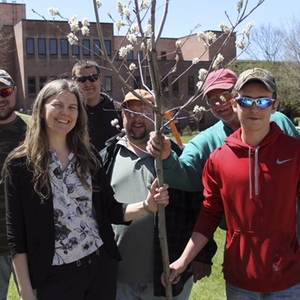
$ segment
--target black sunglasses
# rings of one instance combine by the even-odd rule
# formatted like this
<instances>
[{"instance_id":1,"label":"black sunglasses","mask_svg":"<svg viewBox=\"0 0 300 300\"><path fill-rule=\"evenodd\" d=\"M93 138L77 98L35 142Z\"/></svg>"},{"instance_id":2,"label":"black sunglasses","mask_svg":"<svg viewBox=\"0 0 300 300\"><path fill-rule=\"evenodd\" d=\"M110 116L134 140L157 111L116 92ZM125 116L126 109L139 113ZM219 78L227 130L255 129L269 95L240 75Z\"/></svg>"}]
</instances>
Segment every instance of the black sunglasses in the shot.
<instances>
[{"instance_id":1,"label":"black sunglasses","mask_svg":"<svg viewBox=\"0 0 300 300\"><path fill-rule=\"evenodd\" d=\"M88 79L90 82L94 82L98 80L101 75L99 74L92 74L88 76L76 76L75 75L74 80L79 83L83 83L87 81Z\"/></svg>"},{"instance_id":2,"label":"black sunglasses","mask_svg":"<svg viewBox=\"0 0 300 300\"><path fill-rule=\"evenodd\" d=\"M14 89L14 87L6 87L8 88L1 89L0 92L0 96L3 98L7 97L12 94L12 93Z\"/></svg>"}]
</instances>

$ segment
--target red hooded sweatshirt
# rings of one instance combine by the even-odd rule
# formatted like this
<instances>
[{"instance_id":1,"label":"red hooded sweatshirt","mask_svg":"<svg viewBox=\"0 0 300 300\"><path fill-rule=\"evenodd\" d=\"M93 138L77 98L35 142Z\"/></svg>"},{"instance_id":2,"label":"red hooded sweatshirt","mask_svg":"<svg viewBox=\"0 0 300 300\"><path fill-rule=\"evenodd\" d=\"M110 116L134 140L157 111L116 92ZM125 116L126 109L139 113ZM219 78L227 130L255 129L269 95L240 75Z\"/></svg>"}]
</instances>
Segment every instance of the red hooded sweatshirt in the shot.
<instances>
[{"instance_id":1,"label":"red hooded sweatshirt","mask_svg":"<svg viewBox=\"0 0 300 300\"><path fill-rule=\"evenodd\" d=\"M210 239L219 224L223 213L225 213L228 228L224 262L224 277L227 282L237 287L258 292L273 292L283 290L300 283L300 258L299 243L297 239L297 197L300 193L300 140L285 135L275 123L270 122L270 132L255 149L241 141L241 128L226 139L226 144L212 153L205 166L203 174L204 193L205 201L194 230L204 235Z\"/></svg>"}]
</instances>

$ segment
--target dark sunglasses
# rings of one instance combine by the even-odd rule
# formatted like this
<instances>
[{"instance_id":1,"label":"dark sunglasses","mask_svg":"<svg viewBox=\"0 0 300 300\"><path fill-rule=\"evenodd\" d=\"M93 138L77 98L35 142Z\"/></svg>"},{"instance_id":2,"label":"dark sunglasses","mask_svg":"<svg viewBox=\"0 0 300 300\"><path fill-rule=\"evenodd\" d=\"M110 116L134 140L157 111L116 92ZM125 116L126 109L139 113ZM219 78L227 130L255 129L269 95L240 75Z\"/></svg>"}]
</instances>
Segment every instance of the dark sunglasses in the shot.
<instances>
[{"instance_id":1,"label":"dark sunglasses","mask_svg":"<svg viewBox=\"0 0 300 300\"><path fill-rule=\"evenodd\" d=\"M6 87L8 88L1 89L0 92L0 96L3 98L7 97L12 94L12 93L14 89L14 87Z\"/></svg>"},{"instance_id":2,"label":"dark sunglasses","mask_svg":"<svg viewBox=\"0 0 300 300\"><path fill-rule=\"evenodd\" d=\"M240 106L245 108L249 108L255 103L257 107L261 109L265 109L271 106L276 100L271 98L262 98L254 99L246 97L239 97L235 98L235 100Z\"/></svg>"},{"instance_id":3,"label":"dark sunglasses","mask_svg":"<svg viewBox=\"0 0 300 300\"><path fill-rule=\"evenodd\" d=\"M76 76L75 75L74 80L79 83L83 83L87 81L88 79L90 82L94 82L98 80L100 76L100 74L92 74L88 76Z\"/></svg>"}]
</instances>

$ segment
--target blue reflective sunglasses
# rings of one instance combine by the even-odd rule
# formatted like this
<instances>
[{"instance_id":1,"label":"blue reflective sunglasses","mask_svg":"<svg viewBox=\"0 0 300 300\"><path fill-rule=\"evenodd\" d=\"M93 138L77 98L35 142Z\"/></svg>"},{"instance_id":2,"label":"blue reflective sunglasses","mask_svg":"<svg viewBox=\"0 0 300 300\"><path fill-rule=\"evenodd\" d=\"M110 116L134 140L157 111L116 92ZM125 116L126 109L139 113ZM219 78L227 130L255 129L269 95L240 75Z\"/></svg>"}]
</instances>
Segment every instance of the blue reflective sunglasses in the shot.
<instances>
[{"instance_id":1,"label":"blue reflective sunglasses","mask_svg":"<svg viewBox=\"0 0 300 300\"><path fill-rule=\"evenodd\" d=\"M276 100L271 98L266 98L266 97L254 99L246 97L238 97L234 99L240 106L245 108L249 108L255 103L257 107L261 109L265 109L271 106Z\"/></svg>"}]
</instances>

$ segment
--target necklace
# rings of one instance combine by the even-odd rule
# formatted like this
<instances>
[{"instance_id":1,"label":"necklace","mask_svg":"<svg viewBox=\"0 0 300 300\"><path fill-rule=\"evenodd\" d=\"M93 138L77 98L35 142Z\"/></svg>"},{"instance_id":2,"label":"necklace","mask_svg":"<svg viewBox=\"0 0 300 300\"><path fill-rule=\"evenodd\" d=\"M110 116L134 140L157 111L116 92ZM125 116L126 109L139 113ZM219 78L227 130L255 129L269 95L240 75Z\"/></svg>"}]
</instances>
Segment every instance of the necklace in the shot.
<instances>
[{"instance_id":1,"label":"necklace","mask_svg":"<svg viewBox=\"0 0 300 300\"><path fill-rule=\"evenodd\" d=\"M128 143L135 148L146 154L147 154L149 153L145 150L136 145L130 141L129 140L126 136L125 138L127 142Z\"/></svg>"}]
</instances>

